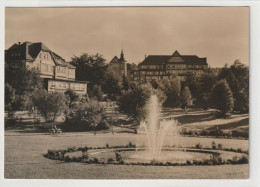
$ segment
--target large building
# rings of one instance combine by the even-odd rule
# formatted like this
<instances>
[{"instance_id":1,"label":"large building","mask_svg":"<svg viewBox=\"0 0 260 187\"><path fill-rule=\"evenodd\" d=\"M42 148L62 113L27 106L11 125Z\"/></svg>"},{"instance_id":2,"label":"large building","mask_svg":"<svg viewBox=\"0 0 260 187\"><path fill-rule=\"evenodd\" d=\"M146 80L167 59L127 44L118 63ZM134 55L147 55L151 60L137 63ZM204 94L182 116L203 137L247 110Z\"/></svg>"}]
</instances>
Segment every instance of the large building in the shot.
<instances>
[{"instance_id":1,"label":"large building","mask_svg":"<svg viewBox=\"0 0 260 187\"><path fill-rule=\"evenodd\" d=\"M68 63L61 57L52 51L41 42L35 43L27 42L12 45L10 48L5 51L5 61L6 65L13 66L20 64L24 65L28 68L35 68L40 72L40 77L44 79L44 85L47 91L54 91L65 92L69 88L73 89L78 94L82 95L87 93L87 82L81 81L75 81L75 67L69 63Z\"/></svg>"},{"instance_id":2,"label":"large building","mask_svg":"<svg viewBox=\"0 0 260 187\"><path fill-rule=\"evenodd\" d=\"M192 72L199 73L203 72L208 67L207 60L206 58L199 58L198 56L194 55L180 55L180 54L177 50L171 55L150 55L144 59L145 60L138 65L138 69L134 71L134 80L137 81L147 81L155 79L155 80L168 79L172 74L176 75L181 79L179 80L184 80L188 72Z\"/></svg>"},{"instance_id":3,"label":"large building","mask_svg":"<svg viewBox=\"0 0 260 187\"><path fill-rule=\"evenodd\" d=\"M109 62L108 67L110 69L121 79L124 76L128 77L127 76L127 64L125 59L124 56L123 50L122 49L120 56L120 58L119 58L116 56Z\"/></svg>"}]
</instances>

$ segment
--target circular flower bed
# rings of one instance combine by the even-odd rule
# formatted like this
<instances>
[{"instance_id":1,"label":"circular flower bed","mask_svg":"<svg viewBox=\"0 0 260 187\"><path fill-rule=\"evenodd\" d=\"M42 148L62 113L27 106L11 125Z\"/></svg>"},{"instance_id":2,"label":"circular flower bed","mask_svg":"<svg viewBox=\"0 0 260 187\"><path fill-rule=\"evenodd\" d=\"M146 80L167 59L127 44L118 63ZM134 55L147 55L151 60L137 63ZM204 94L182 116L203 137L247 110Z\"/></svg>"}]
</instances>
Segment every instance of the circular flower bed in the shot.
<instances>
[{"instance_id":1,"label":"circular flower bed","mask_svg":"<svg viewBox=\"0 0 260 187\"><path fill-rule=\"evenodd\" d=\"M135 145L129 144L125 146L111 146L107 145L104 147L70 147L64 150L48 150L48 153L44 154L44 157L55 160L59 160L67 162L77 162L91 164L106 164L133 165L156 166L179 166L202 165L212 165L235 164L248 164L248 152L240 149L206 149L193 147L187 148L174 148L172 147L164 148L162 154L160 155L171 154L175 156L174 159L162 160L164 159L137 159L135 157L136 154L142 153L140 157L141 158L143 153L146 151L144 148L140 148L136 149ZM176 154L180 152L190 156L184 161L176 159ZM196 158L201 158L199 159L191 159L193 155ZM198 157L197 154L202 154Z\"/></svg>"}]
</instances>

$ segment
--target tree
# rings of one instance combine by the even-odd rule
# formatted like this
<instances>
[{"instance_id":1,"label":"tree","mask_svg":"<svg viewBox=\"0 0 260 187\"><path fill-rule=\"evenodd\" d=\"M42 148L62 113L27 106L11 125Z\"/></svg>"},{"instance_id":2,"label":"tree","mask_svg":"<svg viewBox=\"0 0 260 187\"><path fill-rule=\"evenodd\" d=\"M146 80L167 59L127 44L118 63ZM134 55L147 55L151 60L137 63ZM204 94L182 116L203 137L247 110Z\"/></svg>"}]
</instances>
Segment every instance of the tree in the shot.
<instances>
[{"instance_id":1,"label":"tree","mask_svg":"<svg viewBox=\"0 0 260 187\"><path fill-rule=\"evenodd\" d=\"M197 104L197 100L199 100L200 94L201 93L200 90L200 85L199 76L196 74L192 72L188 72L185 79L183 83L183 87L186 86L188 87L191 93L191 94L193 97L195 104Z\"/></svg>"},{"instance_id":2,"label":"tree","mask_svg":"<svg viewBox=\"0 0 260 187\"><path fill-rule=\"evenodd\" d=\"M5 99L5 105L6 105L10 106L7 108L14 110L14 111L18 110L22 110L26 108L30 109L31 105L31 101L30 100L32 93L43 88L43 83L39 73L36 69L32 68L33 69L28 69L25 65L21 64L16 64L15 66L11 66L7 64L5 64L5 81L6 97L10 97L10 93L8 89L11 88L12 90L12 100L8 99L9 98Z\"/></svg>"},{"instance_id":3,"label":"tree","mask_svg":"<svg viewBox=\"0 0 260 187\"><path fill-rule=\"evenodd\" d=\"M101 85L103 80L104 80L106 69L105 60L101 54L90 55L86 53L83 53L82 55L78 57L76 56L72 57L71 62L71 64L75 66L76 68L76 79L82 81L89 81L89 88L90 90L93 86L94 85Z\"/></svg>"},{"instance_id":4,"label":"tree","mask_svg":"<svg viewBox=\"0 0 260 187\"><path fill-rule=\"evenodd\" d=\"M66 109L66 104L65 106L66 99L63 93L53 92L48 92L45 90L41 90L36 92L35 92L32 97L32 100L33 104L44 118L45 118L46 122L50 122L55 121L60 114Z\"/></svg>"},{"instance_id":5,"label":"tree","mask_svg":"<svg viewBox=\"0 0 260 187\"><path fill-rule=\"evenodd\" d=\"M157 89L158 90L154 89L153 88L150 84L132 84L130 89L127 93L123 93L119 98L118 103L119 110L131 117L138 120L144 119L146 116L146 112L147 112L145 107L148 101L152 94L154 94L158 96L159 100L161 103L165 100L165 96L163 92L161 90Z\"/></svg>"},{"instance_id":6,"label":"tree","mask_svg":"<svg viewBox=\"0 0 260 187\"><path fill-rule=\"evenodd\" d=\"M225 79L221 79L223 80L218 81L213 87L210 97L210 102L213 108L217 109L218 110L223 114L229 113L233 111L234 104L233 95L231 90L226 80Z\"/></svg>"},{"instance_id":7,"label":"tree","mask_svg":"<svg viewBox=\"0 0 260 187\"><path fill-rule=\"evenodd\" d=\"M15 90L12 86L7 83L5 85L5 110L9 111L8 112L8 116L9 118L13 118L14 116L13 117L14 113L14 109L15 95Z\"/></svg>"},{"instance_id":8,"label":"tree","mask_svg":"<svg viewBox=\"0 0 260 187\"><path fill-rule=\"evenodd\" d=\"M238 60L237 60L229 67L225 67L221 69L218 79L226 79L233 93L234 101L234 110L237 111L244 112L248 112L249 108L249 70L247 66L243 64Z\"/></svg>"},{"instance_id":9,"label":"tree","mask_svg":"<svg viewBox=\"0 0 260 187\"><path fill-rule=\"evenodd\" d=\"M104 117L105 119L104 114L100 108L99 108L96 100L90 99L89 98L88 102L83 103L79 103L75 106L75 110L72 112L68 113L66 122L67 128L74 130L78 130L82 131L83 130L94 130L94 134L96 134L96 127L99 125L103 125L100 123L104 122L103 123L105 122Z\"/></svg>"},{"instance_id":10,"label":"tree","mask_svg":"<svg viewBox=\"0 0 260 187\"><path fill-rule=\"evenodd\" d=\"M191 106L192 104L192 98L189 88L186 86L181 90L181 94L180 95L182 108L185 108L186 111L186 108Z\"/></svg>"},{"instance_id":11,"label":"tree","mask_svg":"<svg viewBox=\"0 0 260 187\"><path fill-rule=\"evenodd\" d=\"M102 101L103 97L104 94L100 85L95 85L91 88L93 89L89 89L89 97L92 98L93 98L99 101Z\"/></svg>"},{"instance_id":12,"label":"tree","mask_svg":"<svg viewBox=\"0 0 260 187\"><path fill-rule=\"evenodd\" d=\"M122 90L123 88L124 92L127 92L129 90L130 86L130 85L129 81L125 75L123 75L122 84Z\"/></svg>"},{"instance_id":13,"label":"tree","mask_svg":"<svg viewBox=\"0 0 260 187\"><path fill-rule=\"evenodd\" d=\"M76 101L77 102L79 99L79 95L73 90L69 88L64 92L66 93L64 93L67 99L67 102L66 102L68 106L70 109L73 108L73 107Z\"/></svg>"},{"instance_id":14,"label":"tree","mask_svg":"<svg viewBox=\"0 0 260 187\"><path fill-rule=\"evenodd\" d=\"M198 80L199 84L199 94L197 98L197 106L200 106L206 109L209 107L208 101L212 88L212 86L216 83L217 79L217 75L213 71L210 71L203 73L199 76Z\"/></svg>"},{"instance_id":15,"label":"tree","mask_svg":"<svg viewBox=\"0 0 260 187\"><path fill-rule=\"evenodd\" d=\"M120 83L119 82L119 78L111 71L112 72L107 72L102 84L102 90L107 94L109 99L113 100L117 100L118 97L122 94L121 89Z\"/></svg>"},{"instance_id":16,"label":"tree","mask_svg":"<svg viewBox=\"0 0 260 187\"><path fill-rule=\"evenodd\" d=\"M180 97L180 92L181 86L180 81L177 76L172 76L171 79L167 80L165 79L159 82L159 88L163 91L166 96L166 99L163 104L166 107L174 107L179 106L180 102L179 103Z\"/></svg>"}]
</instances>

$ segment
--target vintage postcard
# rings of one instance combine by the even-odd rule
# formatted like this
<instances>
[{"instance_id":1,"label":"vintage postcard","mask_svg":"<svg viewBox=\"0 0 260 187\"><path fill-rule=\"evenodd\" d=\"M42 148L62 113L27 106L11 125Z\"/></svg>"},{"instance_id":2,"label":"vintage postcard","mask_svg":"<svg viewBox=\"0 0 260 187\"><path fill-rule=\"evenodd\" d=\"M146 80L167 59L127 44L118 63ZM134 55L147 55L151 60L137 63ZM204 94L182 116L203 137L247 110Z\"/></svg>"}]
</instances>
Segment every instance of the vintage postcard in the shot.
<instances>
[{"instance_id":1,"label":"vintage postcard","mask_svg":"<svg viewBox=\"0 0 260 187\"><path fill-rule=\"evenodd\" d=\"M146 7L5 7L4 93L4 179L249 179L249 129L249 40L250 36L249 23L250 8L246 6L228 6L204 7L186 6Z\"/></svg>"}]
</instances>

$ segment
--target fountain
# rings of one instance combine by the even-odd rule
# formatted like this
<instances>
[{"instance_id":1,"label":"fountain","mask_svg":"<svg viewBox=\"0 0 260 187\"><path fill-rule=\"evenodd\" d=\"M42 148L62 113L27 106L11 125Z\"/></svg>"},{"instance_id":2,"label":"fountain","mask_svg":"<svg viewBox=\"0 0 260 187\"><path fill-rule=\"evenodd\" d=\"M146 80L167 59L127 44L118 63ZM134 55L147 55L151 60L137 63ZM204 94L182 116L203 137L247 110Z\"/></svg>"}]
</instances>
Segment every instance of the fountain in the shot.
<instances>
[{"instance_id":1,"label":"fountain","mask_svg":"<svg viewBox=\"0 0 260 187\"><path fill-rule=\"evenodd\" d=\"M133 155L133 158L144 157L142 158L146 158L149 160L155 159L156 160L160 160L164 159L166 154L161 154L165 140L165 136L169 135L171 140L170 143L168 139L168 141L171 145L175 144L176 145L177 144L176 140L179 136L178 132L179 132L178 122L176 120L170 119L160 119L161 106L156 95L152 95L149 100L147 106L147 115L146 120L142 121L138 130L138 134L141 136L145 136L144 147L145 145L145 151L141 153L139 152ZM140 137L137 141L137 151L139 150L138 148L142 141Z\"/></svg>"},{"instance_id":2,"label":"fountain","mask_svg":"<svg viewBox=\"0 0 260 187\"><path fill-rule=\"evenodd\" d=\"M161 152L164 141L165 135L171 133L173 136L173 134L177 135L178 131L177 124L175 120L168 120L164 119L160 120L160 116L161 109L160 105L158 101L158 97L156 95L152 95L150 99L149 100L147 107L147 120L141 122L140 126L139 131L140 134L144 134L146 137L146 149L148 150L151 157L154 157L154 159L158 158Z\"/></svg>"},{"instance_id":3,"label":"fountain","mask_svg":"<svg viewBox=\"0 0 260 187\"><path fill-rule=\"evenodd\" d=\"M216 159L220 155L227 159L231 159L235 157L240 159L247 155L243 153L238 153L230 152L227 154L222 150L210 150L208 149L204 150L192 148L183 148L183 146L178 146L179 141L183 139L179 134L179 127L178 122L173 119L165 119L160 115L161 107L156 95L152 95L147 105L147 116L145 121L141 122L137 137L136 145L131 143L126 146L122 146L90 148L81 148L75 149L74 147L72 152L70 147L66 150L50 151L44 156L51 159L58 159L68 161L75 161L100 164L122 164L147 165L174 166L178 165L181 166L194 164L192 165L227 164L221 160L223 159ZM87 158L86 156L86 152L88 149Z\"/></svg>"}]
</instances>

